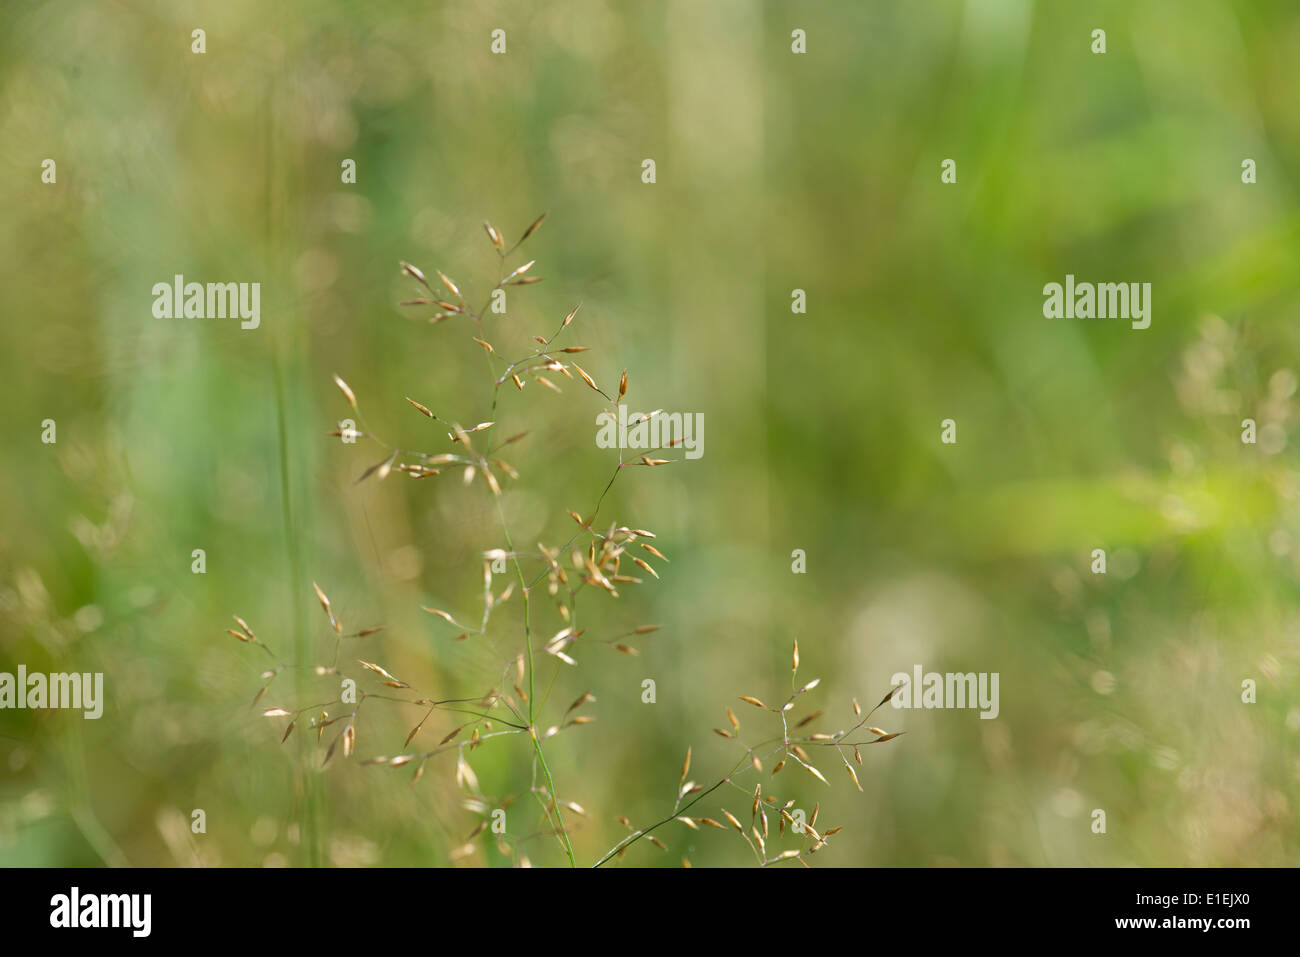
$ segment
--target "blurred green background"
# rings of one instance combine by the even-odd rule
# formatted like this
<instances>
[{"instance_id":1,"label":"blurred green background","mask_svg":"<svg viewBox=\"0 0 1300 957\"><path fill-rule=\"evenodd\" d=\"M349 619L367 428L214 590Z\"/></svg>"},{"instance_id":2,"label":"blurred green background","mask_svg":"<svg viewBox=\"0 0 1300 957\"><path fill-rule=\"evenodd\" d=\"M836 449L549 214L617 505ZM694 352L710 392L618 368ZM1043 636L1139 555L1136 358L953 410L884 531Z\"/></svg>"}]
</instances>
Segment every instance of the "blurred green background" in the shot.
<instances>
[{"instance_id":1,"label":"blurred green background","mask_svg":"<svg viewBox=\"0 0 1300 957\"><path fill-rule=\"evenodd\" d=\"M829 865L1289 865L1300 854L1299 485L1294 445L1300 261L1300 9L1290 0L715 2L66 2L7 1L0 10L0 347L11 426L0 454L0 671L104 671L107 701L100 721L58 711L0 711L0 864L13 865L510 864L489 834L456 856L479 821L444 754L421 779L359 761L396 752L424 709L367 701L353 757L317 770L326 745L258 711L333 698L338 681L309 673L334 647L310 583L324 587L346 628L387 627L343 656L364 689L384 690L351 662L363 656L438 696L481 696L522 646L519 593L495 614L486 637L460 642L422 603L478 621L483 551L504 546L489 491L454 476L353 481L383 453L326 437L350 412L331 375L355 390L370 429L405 447L445 452L449 444L403 397L468 425L489 418L492 380L473 334L493 341L498 372L582 301L569 343L593 347L579 361L607 389L628 369L630 408L704 413L703 458L621 475L600 514L658 534L661 580L579 600L589 637L660 623L631 657L579 643L576 669L539 656L544 727L585 690L594 721L545 742L559 797L586 809L568 817L579 863L591 863L627 832L668 814L688 746L693 780L712 784L744 753L712 732L735 707L748 741L772 736L775 721L736 700L788 694L792 639L827 731L851 725L850 698L874 704L899 670L999 672L1001 712L880 710L872 722L906 735L863 753L860 794L831 757L818 757L830 787L794 767L738 775L844 829L812 862ZM520 549L566 541L607 482L617 455L594 446L596 394L562 378L563 393L505 390L495 417L502 435L531 430L512 451L503 508ZM427 325L399 260L446 272L478 303L500 274L482 220L514 239L543 210L550 216L511 265L536 257L543 283L510 291L508 315ZM513 795L506 840L534 865L567 861L531 797L532 752L519 734L490 740L468 757L485 795ZM1153 324L1042 318L1042 286L1065 277L1153 283ZM187 280L261 282L261 326L152 316L152 284ZM753 863L738 835L670 824L628 851L625 865ZM267 657L223 633L238 613L295 669L250 709ZM747 812L748 797L724 786L693 813ZM413 744L431 747L458 722L436 714ZM533 621L543 640L563 626L543 595ZM1107 549L1108 574L1090 574L1092 549ZM939 443L944 418L957 420L958 444ZM1240 442L1244 417L1258 421L1258 444ZM939 182L943 159L956 159L958 183ZM807 291L807 314L791 314L792 289ZM57 421L57 445L40 442L45 418ZM1107 811L1107 834L1091 832L1093 808ZM806 30L807 54L791 53L792 30ZM1258 163L1258 183L1241 183L1244 158ZM206 550L207 574L191 573L193 549Z\"/></svg>"}]
</instances>

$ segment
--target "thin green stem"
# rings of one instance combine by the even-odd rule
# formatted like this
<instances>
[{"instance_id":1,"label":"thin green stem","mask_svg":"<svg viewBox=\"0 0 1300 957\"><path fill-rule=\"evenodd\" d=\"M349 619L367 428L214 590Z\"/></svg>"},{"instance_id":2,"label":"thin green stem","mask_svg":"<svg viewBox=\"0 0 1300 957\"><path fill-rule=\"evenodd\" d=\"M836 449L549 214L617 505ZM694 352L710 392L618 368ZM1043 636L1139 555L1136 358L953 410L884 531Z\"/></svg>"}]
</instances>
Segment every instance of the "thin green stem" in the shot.
<instances>
[{"instance_id":1,"label":"thin green stem","mask_svg":"<svg viewBox=\"0 0 1300 957\"><path fill-rule=\"evenodd\" d=\"M525 648L528 690L528 728L537 758L545 776L557 823L557 829L571 866L577 868L576 857L564 823L559 801L554 785L552 775L537 734L535 723L535 671L531 636L530 595L517 554L513 561L521 589L524 614ZM509 552L516 553L504 512L500 495L494 495L498 515Z\"/></svg>"}]
</instances>

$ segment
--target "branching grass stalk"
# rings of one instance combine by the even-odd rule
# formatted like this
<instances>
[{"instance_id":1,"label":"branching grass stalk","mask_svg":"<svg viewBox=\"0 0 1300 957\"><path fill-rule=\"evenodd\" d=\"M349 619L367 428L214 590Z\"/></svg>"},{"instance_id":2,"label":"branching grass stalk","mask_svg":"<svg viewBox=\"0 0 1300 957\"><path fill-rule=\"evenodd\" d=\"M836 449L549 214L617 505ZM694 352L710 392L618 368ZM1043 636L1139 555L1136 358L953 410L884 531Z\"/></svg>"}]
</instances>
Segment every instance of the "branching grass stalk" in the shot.
<instances>
[{"instance_id":1,"label":"branching grass stalk","mask_svg":"<svg viewBox=\"0 0 1300 957\"><path fill-rule=\"evenodd\" d=\"M472 319L472 342L483 349L492 384L489 419L467 428L409 396L404 399L450 441L449 451L418 451L387 442L371 430L350 385L336 375L333 380L360 423L328 433L350 444L363 437L382 448L384 458L365 469L356 482L402 473L421 481L451 470L471 486L480 478L491 493L505 547L483 551L482 614L470 619L439 608L420 606L459 632L453 640L490 638L494 610L520 590L524 648L501 668L499 683L478 697L425 693L370 659L354 659L365 670L354 678L345 675L344 642L363 642L383 626L345 633L326 591L312 583L332 633L329 664L314 667L316 677L343 682L344 694L303 708L264 706L263 716L288 719L282 742L308 714L317 742L336 723L322 766L338 751L345 760L353 755L363 708L368 721L375 708L368 701L419 708L421 716L395 755L370 757L360 763L398 768L412 763L414 785L432 757L455 753L457 785L466 792L464 806L482 818L465 843L451 851L453 860L481 849L474 841L504 807L529 794L537 801L546 828L517 839L498 838L497 851L524 864L519 844L548 831L558 840L570 867L578 866L565 812L585 818L588 812L573 800L560 800L544 742L561 732L596 720L581 708L597 699L587 691L569 705L558 722L542 731L538 725L562 669L579 664L569 650L603 645L628 656L640 653L623 640L656 632L660 625L643 625L611 635L588 635L578 622L578 597L585 587L617 599L625 585L641 585L638 569L657 579L660 573L646 559L668 562L651 531L610 523L597 525L618 478L629 467L657 467L682 460L650 457L667 451L683 439L661 440L629 462L619 442L618 462L586 516L566 509L578 527L559 547L538 542L538 551L519 552L506 517L503 482L519 480L519 473L499 456L528 432L502 437L497 419L504 384L562 392L549 373L589 387L608 404L602 414L619 417L629 383L625 369L613 395L570 356L588 351L585 345L556 345L580 311L581 304L568 313L549 337L533 336L536 345L497 372L495 332L484 320L500 289L542 281L531 273L533 260L506 273L506 258L538 229L540 217L508 252L497 230L484 224L501 265L492 295L476 313L455 282L439 271L436 275L447 293L435 289L421 269L404 262L400 268L429 294L402 305L434 306L439 311L427 319L434 324L458 317ZM739 696L750 706L779 716L780 734L744 749L734 766L707 788L688 779L692 749L687 749L670 814L640 830L620 818L630 833L593 864L598 868L642 840L667 850L654 833L674 819L691 828L735 829L760 867L797 860L803 866L840 828L817 830L819 802L805 821L791 799L782 805L757 782L752 794L735 781L749 763L756 774L774 757L769 779L791 763L827 786L808 749L832 747L859 791L861 786L847 752L861 765L860 747L899 736L870 726L854 700L855 726L836 732L801 731L822 714L819 710L796 720L790 713L819 682L798 683L798 643L793 648L790 695L780 707L770 707L754 696ZM467 756L483 743L526 733L531 742L527 791L490 798L482 792ZM295 602L295 664L284 664L241 617L228 633L243 643L257 645L274 661L253 701L255 707L282 671L294 670L299 701L307 696L307 654ZM290 490L287 430L280 367L276 366L277 397L280 407L281 483L292 580L297 581L301 567ZM718 812L727 823L686 813L726 787L749 801L749 825L723 806ZM533 641L540 621L536 589L544 583L562 627L546 642ZM431 746L410 747L429 721L443 715L460 722ZM556 661L542 698L538 698L538 649ZM493 574L506 572L505 561L514 566L514 578L498 596L493 589ZM737 739L742 723L728 707L729 729L714 729L723 738ZM390 691L360 689L361 680L378 681ZM525 558L542 563L536 575L525 573ZM800 846L777 850L775 842L788 836ZM658 410L638 416L630 425L655 418ZM855 736L864 726L873 738Z\"/></svg>"}]
</instances>

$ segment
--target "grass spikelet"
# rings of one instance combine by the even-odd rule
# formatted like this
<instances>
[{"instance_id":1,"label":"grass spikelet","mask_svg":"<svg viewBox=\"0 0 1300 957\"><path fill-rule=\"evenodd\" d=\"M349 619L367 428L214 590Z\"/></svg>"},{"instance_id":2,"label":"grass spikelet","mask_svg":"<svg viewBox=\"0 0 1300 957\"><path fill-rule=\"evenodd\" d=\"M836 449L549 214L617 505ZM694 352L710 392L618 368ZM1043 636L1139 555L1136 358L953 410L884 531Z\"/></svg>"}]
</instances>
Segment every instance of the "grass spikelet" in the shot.
<instances>
[{"instance_id":1,"label":"grass spikelet","mask_svg":"<svg viewBox=\"0 0 1300 957\"><path fill-rule=\"evenodd\" d=\"M633 563L655 577L657 579L660 577L656 571L647 563L641 559L635 556L630 556Z\"/></svg>"},{"instance_id":2,"label":"grass spikelet","mask_svg":"<svg viewBox=\"0 0 1300 957\"><path fill-rule=\"evenodd\" d=\"M436 419L436 415L427 407L411 398L406 396L406 401L423 414L429 418Z\"/></svg>"},{"instance_id":3,"label":"grass spikelet","mask_svg":"<svg viewBox=\"0 0 1300 957\"><path fill-rule=\"evenodd\" d=\"M526 241L538 230L547 217L548 213L543 213L527 228L515 246L521 245Z\"/></svg>"},{"instance_id":4,"label":"grass spikelet","mask_svg":"<svg viewBox=\"0 0 1300 957\"><path fill-rule=\"evenodd\" d=\"M448 490L465 516L496 513L501 526L471 545L471 556L481 577L481 616L468 626L440 607L418 606L454 627L455 642L476 638L473 651L497 656L488 691L472 686L452 692L460 697L440 699L416 689L373 660L393 655L380 638L364 659L340 653L344 641L375 634L378 628L345 634L325 591L313 581L314 592L331 625L332 656L313 668L323 687L333 686L333 700L299 709L259 705L286 663L264 671L251 707L267 717L287 717L280 742L285 743L305 714L317 735L313 747L328 745L319 766L325 767L339 750L345 758L355 758L357 737L378 708L420 709L413 727L407 718L382 733L394 737L407 727L400 753L358 761L368 767L414 767L409 782L416 785L429 765L454 773L461 809L475 816L462 827L453 823L452 834L468 836L449 852L453 862L492 848L521 867L532 863L517 846L530 838L504 840L487 833L490 811L528 796L538 819L515 834L554 839L572 866L578 863L569 833L570 821L589 814L576 800L560 800L546 754L565 731L594 722L593 711L582 711L596 696L585 690L558 715L565 684L555 676L565 671L549 659L576 668L579 643L578 593L587 586L616 598L623 584L646 584L661 576L643 555L669 564L667 554L653 543L655 532L631 527L631 521L609 513L634 497L605 494L628 466L657 467L685 460L655 457L666 453L649 445L629 459L620 453L614 475L584 511L567 510L577 528L537 543L538 552L518 549L511 537L513 519L504 507L501 475L518 482L519 471L495 456L528 433L520 432L501 442L494 428L498 417L504 427L520 403L504 386L508 379L519 392L530 381L559 394L558 376L581 381L609 404L620 404L630 390L628 369L619 371L616 399L605 393L587 369L570 359L592 348L555 341L584 308L579 301L548 337L505 326L486 334L487 309L501 299L496 290L541 282L534 258L517 266L510 256L539 229L546 217L544 213L532 222L515 245L508 248L501 232L486 219L481 224L496 254L494 295L477 311L460 285L437 269L441 287L435 291L423 271L403 260L401 271L424 287L406 305L428 307L424 319L433 324L458 316L474 319L473 333L452 323L432 334L470 339L487 352L487 394L464 395L462 390L444 390L437 398L450 409L446 421L408 394L404 400L424 417L441 423L439 429L410 431L440 444L445 430L450 447L412 449L351 425L328 433L351 442L363 438L376 443L386 457L367 466L357 483L373 476L381 482L395 470L416 478L432 478L452 469L466 486ZM848 731L830 732L814 725L822 711L800 707L807 715L797 721L789 715L798 697L819 687L816 679L776 698L774 707L749 694L738 699L768 714L749 719L767 725L749 741L733 708L725 707L726 723L713 732L725 741L730 768L707 768L713 758L696 758L688 745L682 761L673 805L659 821L638 827L621 818L628 834L595 864L622 857L639 841L665 850L667 846L654 832L676 819L692 830L735 829L760 867L792 860L809 867L805 856L823 848L827 838L811 827L799 850L770 849L769 810L778 815L778 832L785 837L795 800L773 795L777 774L792 760L823 783L828 783L807 752L833 748L858 790L863 790L853 765L863 763L859 744L884 742L898 736L875 727L865 728L875 738L864 741L853 733L864 729L865 718ZM493 771L488 783L522 779L496 772L505 761L494 749L516 746L521 750L511 758L525 760L533 773L514 794L485 794L468 759L481 747ZM630 657L639 653L623 640L658 632L659 624L606 629L601 621L601 631L580 644L600 645ZM749 796L751 822L745 826L732 812L718 807L716 796L698 810L715 816L686 816L724 784ZM338 699L337 682L356 678L379 688L345 704ZM245 621L236 615L237 628L226 631L239 642L259 645L274 658ZM434 714L438 743L410 748ZM558 505L548 502L535 510L536 528L548 528ZM339 375L332 379L352 410L359 412L357 394ZM513 594L523 606L518 616L498 613L498 606ZM773 762L767 786L744 778L752 770L760 775L767 762ZM474 412L489 420L467 429L454 422ZM462 686L467 676L458 672L441 675L447 685ZM800 648L795 640L791 655L792 674L800 669ZM635 427L664 413L658 408L629 423ZM596 404L580 390L565 402ZM517 645L503 630L523 624ZM522 341L521 355L510 357L508 343ZM511 580L502 591L497 577L509 570ZM338 723L330 742L323 742L325 729ZM569 447L548 437L547 449ZM405 653L392 661L407 671ZM664 449L675 448L681 439L664 440ZM460 607L467 599L457 596L446 601ZM578 477L569 488L589 487ZM854 714L861 719L862 710L854 699ZM528 495L519 495L518 503L528 504ZM779 781L798 786L788 775ZM481 475L486 491L473 481ZM403 489L428 489L433 483ZM582 623L599 620L583 614ZM447 717L459 723L447 729ZM502 348L485 338L490 334Z\"/></svg>"},{"instance_id":5,"label":"grass spikelet","mask_svg":"<svg viewBox=\"0 0 1300 957\"><path fill-rule=\"evenodd\" d=\"M576 363L572 363L573 367L578 373L587 385L593 390L599 392L601 391L592 377Z\"/></svg>"},{"instance_id":6,"label":"grass spikelet","mask_svg":"<svg viewBox=\"0 0 1300 957\"><path fill-rule=\"evenodd\" d=\"M341 633L342 628L340 623L336 618L332 611L331 604L329 599L319 585L313 582L313 587L320 603L336 633Z\"/></svg>"},{"instance_id":7,"label":"grass spikelet","mask_svg":"<svg viewBox=\"0 0 1300 957\"><path fill-rule=\"evenodd\" d=\"M502 286L512 284L517 278L527 272L535 263L534 259L514 270L506 277L499 282L497 286Z\"/></svg>"},{"instance_id":8,"label":"grass spikelet","mask_svg":"<svg viewBox=\"0 0 1300 957\"><path fill-rule=\"evenodd\" d=\"M459 625L452 615L442 610L426 606L421 606L422 610L437 616L454 625Z\"/></svg>"},{"instance_id":9,"label":"grass spikelet","mask_svg":"<svg viewBox=\"0 0 1300 957\"><path fill-rule=\"evenodd\" d=\"M401 262L400 266L403 271L414 278L424 286L432 291L424 274L420 269L406 262Z\"/></svg>"},{"instance_id":10,"label":"grass spikelet","mask_svg":"<svg viewBox=\"0 0 1300 957\"><path fill-rule=\"evenodd\" d=\"M444 286L458 298L462 298L458 286L449 278L439 270L438 273L440 279Z\"/></svg>"},{"instance_id":11,"label":"grass spikelet","mask_svg":"<svg viewBox=\"0 0 1300 957\"><path fill-rule=\"evenodd\" d=\"M358 408L356 397L353 391L344 380L336 374L333 379L337 387L341 391L351 407L355 410Z\"/></svg>"}]
</instances>

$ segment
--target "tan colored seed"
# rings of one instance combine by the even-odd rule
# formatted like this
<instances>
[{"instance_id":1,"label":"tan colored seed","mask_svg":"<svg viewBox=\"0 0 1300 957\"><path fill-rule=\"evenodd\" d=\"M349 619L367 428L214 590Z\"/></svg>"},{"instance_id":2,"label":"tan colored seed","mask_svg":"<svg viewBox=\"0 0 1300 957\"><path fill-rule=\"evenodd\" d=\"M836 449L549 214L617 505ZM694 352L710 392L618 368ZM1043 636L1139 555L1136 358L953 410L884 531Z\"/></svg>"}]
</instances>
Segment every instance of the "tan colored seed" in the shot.
<instances>
[{"instance_id":1,"label":"tan colored seed","mask_svg":"<svg viewBox=\"0 0 1300 957\"><path fill-rule=\"evenodd\" d=\"M343 394L351 406L357 410L357 401L355 395L346 382L337 375L334 375L333 378L336 385Z\"/></svg>"},{"instance_id":2,"label":"tan colored seed","mask_svg":"<svg viewBox=\"0 0 1300 957\"><path fill-rule=\"evenodd\" d=\"M542 224L548 214L543 212L526 230L519 241L520 245L529 238Z\"/></svg>"},{"instance_id":3,"label":"tan colored seed","mask_svg":"<svg viewBox=\"0 0 1300 957\"><path fill-rule=\"evenodd\" d=\"M456 296L460 299L461 293L455 283L439 270L438 272L439 276L444 285Z\"/></svg>"},{"instance_id":4,"label":"tan colored seed","mask_svg":"<svg viewBox=\"0 0 1300 957\"><path fill-rule=\"evenodd\" d=\"M594 390L599 392L600 390L593 378L576 363L573 363L573 367L579 374L589 387Z\"/></svg>"},{"instance_id":5,"label":"tan colored seed","mask_svg":"<svg viewBox=\"0 0 1300 957\"><path fill-rule=\"evenodd\" d=\"M365 668L392 680L396 680L394 676L377 664L358 659L358 662Z\"/></svg>"},{"instance_id":6,"label":"tan colored seed","mask_svg":"<svg viewBox=\"0 0 1300 957\"><path fill-rule=\"evenodd\" d=\"M422 284L428 287L427 279L421 270L414 266L405 262L401 262L399 267L406 272Z\"/></svg>"},{"instance_id":7,"label":"tan colored seed","mask_svg":"<svg viewBox=\"0 0 1300 957\"><path fill-rule=\"evenodd\" d=\"M510 283L518 277L522 275L530 269L535 264L535 260L532 260L527 263L517 268L497 285L505 285Z\"/></svg>"},{"instance_id":8,"label":"tan colored seed","mask_svg":"<svg viewBox=\"0 0 1300 957\"><path fill-rule=\"evenodd\" d=\"M653 575L656 579L660 578L658 574L648 563L637 557L631 556L633 562L647 572Z\"/></svg>"},{"instance_id":9,"label":"tan colored seed","mask_svg":"<svg viewBox=\"0 0 1300 957\"><path fill-rule=\"evenodd\" d=\"M588 692L584 692L581 696L574 701L565 712L566 714L576 709L589 702L596 701L595 696Z\"/></svg>"},{"instance_id":10,"label":"tan colored seed","mask_svg":"<svg viewBox=\"0 0 1300 957\"><path fill-rule=\"evenodd\" d=\"M404 747L408 746L410 742L421 729L424 722L422 719L409 733L404 742L403 748Z\"/></svg>"},{"instance_id":11,"label":"tan colored seed","mask_svg":"<svg viewBox=\"0 0 1300 957\"><path fill-rule=\"evenodd\" d=\"M440 747L448 743L458 736L465 726L461 726L457 727L447 734L444 738L440 740L438 746Z\"/></svg>"},{"instance_id":12,"label":"tan colored seed","mask_svg":"<svg viewBox=\"0 0 1300 957\"><path fill-rule=\"evenodd\" d=\"M444 611L426 606L421 606L422 609L443 619L453 624L457 624L454 618L448 613Z\"/></svg>"}]
</instances>

